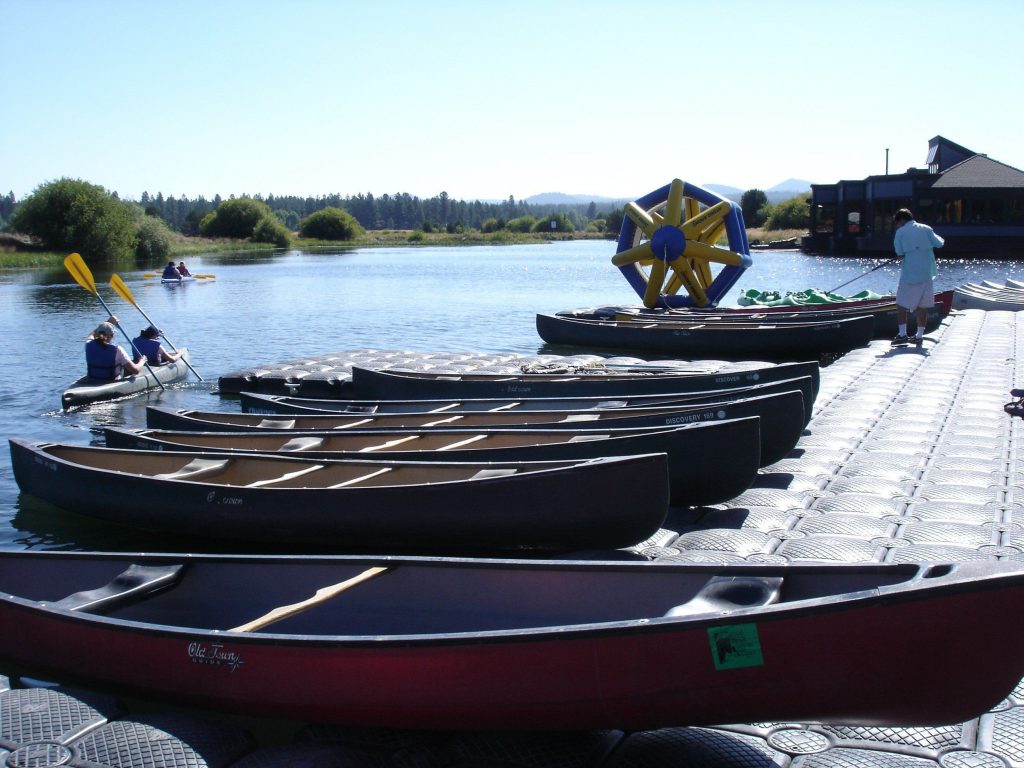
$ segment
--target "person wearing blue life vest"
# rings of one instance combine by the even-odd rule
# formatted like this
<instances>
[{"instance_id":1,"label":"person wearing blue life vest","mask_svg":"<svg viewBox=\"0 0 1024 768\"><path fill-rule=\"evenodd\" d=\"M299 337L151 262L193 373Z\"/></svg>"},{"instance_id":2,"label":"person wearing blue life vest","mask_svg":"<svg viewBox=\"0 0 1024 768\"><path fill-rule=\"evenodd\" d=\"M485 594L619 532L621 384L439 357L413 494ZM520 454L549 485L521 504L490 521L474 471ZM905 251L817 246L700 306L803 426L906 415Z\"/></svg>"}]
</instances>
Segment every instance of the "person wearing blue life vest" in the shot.
<instances>
[{"instance_id":1,"label":"person wearing blue life vest","mask_svg":"<svg viewBox=\"0 0 1024 768\"><path fill-rule=\"evenodd\" d=\"M110 381L122 378L125 374L134 375L140 373L144 368L144 362L135 363L121 347L113 343L117 318L112 316L93 331L85 346L88 376L95 379Z\"/></svg>"},{"instance_id":2,"label":"person wearing blue life vest","mask_svg":"<svg viewBox=\"0 0 1024 768\"><path fill-rule=\"evenodd\" d=\"M173 353L166 350L160 342L161 330L151 325L141 331L138 337L131 341L138 354L135 362L141 364L144 358L152 366L160 365L166 362L174 362L180 358L180 353Z\"/></svg>"},{"instance_id":3,"label":"person wearing blue life vest","mask_svg":"<svg viewBox=\"0 0 1024 768\"><path fill-rule=\"evenodd\" d=\"M908 313L914 311L917 325L915 342L919 347L922 343L929 309L934 307L934 289L933 280L937 273L934 249L943 246L944 240L927 225L916 222L910 209L902 208L896 212L893 220L895 228L893 245L896 255L902 259L900 278L896 295L898 334L892 341L893 345L908 344L907 327Z\"/></svg>"},{"instance_id":4,"label":"person wearing blue life vest","mask_svg":"<svg viewBox=\"0 0 1024 768\"><path fill-rule=\"evenodd\" d=\"M173 261L170 261L163 271L162 279L167 280L180 280L182 276L176 267Z\"/></svg>"}]
</instances>

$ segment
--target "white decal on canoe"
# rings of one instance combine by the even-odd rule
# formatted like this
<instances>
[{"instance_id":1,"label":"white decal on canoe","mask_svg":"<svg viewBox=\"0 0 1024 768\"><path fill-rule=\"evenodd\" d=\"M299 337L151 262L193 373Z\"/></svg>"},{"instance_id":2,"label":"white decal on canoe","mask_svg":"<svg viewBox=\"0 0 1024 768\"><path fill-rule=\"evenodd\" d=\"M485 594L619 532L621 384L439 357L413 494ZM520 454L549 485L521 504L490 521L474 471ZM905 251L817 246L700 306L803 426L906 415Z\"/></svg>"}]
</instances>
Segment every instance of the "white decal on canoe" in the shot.
<instances>
[{"instance_id":1,"label":"white decal on canoe","mask_svg":"<svg viewBox=\"0 0 1024 768\"><path fill-rule=\"evenodd\" d=\"M193 641L188 644L188 657L193 663L228 668L233 672L237 670L244 662L239 652L226 650L223 644L213 643L203 643Z\"/></svg>"}]
</instances>

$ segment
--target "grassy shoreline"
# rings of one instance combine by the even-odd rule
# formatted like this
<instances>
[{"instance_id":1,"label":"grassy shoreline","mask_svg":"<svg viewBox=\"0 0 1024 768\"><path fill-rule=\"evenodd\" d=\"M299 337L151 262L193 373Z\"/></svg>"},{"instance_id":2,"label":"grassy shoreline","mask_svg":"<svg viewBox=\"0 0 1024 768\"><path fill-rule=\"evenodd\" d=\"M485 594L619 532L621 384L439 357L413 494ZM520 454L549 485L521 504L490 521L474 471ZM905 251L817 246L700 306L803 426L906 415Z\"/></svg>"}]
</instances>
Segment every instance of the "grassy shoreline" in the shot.
<instances>
[{"instance_id":1,"label":"grassy shoreline","mask_svg":"<svg viewBox=\"0 0 1024 768\"><path fill-rule=\"evenodd\" d=\"M291 247L296 249L388 247L502 245L584 240L607 240L614 243L614 237L588 232L513 233L504 230L492 233L473 231L458 233L426 233L416 230L373 230L352 241L325 241L294 238ZM170 257L182 257L203 253L238 251L271 251L277 249L274 245L237 240L198 238L179 236L171 245ZM59 267L68 253L56 253L15 247L8 241L0 245L0 269L25 269ZM752 244L798 237L805 233L797 230L772 232L748 229L748 239ZM155 269L164 265L118 264L122 269Z\"/></svg>"}]
</instances>

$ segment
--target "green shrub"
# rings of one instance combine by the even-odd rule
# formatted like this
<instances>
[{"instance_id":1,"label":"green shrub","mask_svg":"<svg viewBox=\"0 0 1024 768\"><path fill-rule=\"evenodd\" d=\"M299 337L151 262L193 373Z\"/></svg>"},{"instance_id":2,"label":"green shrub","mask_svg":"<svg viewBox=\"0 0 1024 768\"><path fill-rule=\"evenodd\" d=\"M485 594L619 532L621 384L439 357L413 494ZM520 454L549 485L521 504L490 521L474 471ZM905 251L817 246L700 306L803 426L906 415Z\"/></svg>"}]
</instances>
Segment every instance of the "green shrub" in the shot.
<instances>
[{"instance_id":1,"label":"green shrub","mask_svg":"<svg viewBox=\"0 0 1024 768\"><path fill-rule=\"evenodd\" d=\"M172 232L163 220L149 215L144 215L138 220L136 232L137 242L135 250L136 258L142 263L152 263L167 262L171 251Z\"/></svg>"},{"instance_id":2,"label":"green shrub","mask_svg":"<svg viewBox=\"0 0 1024 768\"><path fill-rule=\"evenodd\" d=\"M352 240L365 233L363 229L352 215L341 209L329 206L314 213L302 220L299 231L301 237L332 241L347 240Z\"/></svg>"},{"instance_id":3,"label":"green shrub","mask_svg":"<svg viewBox=\"0 0 1024 768\"><path fill-rule=\"evenodd\" d=\"M262 219L273 217L269 208L264 202L245 197L223 201L213 213L212 217L205 217L200 224L200 233L210 237L248 238L252 237L255 229Z\"/></svg>"},{"instance_id":4,"label":"green shrub","mask_svg":"<svg viewBox=\"0 0 1024 768\"><path fill-rule=\"evenodd\" d=\"M507 229L512 232L523 233L531 232L537 221L533 216L528 214L508 221L507 225Z\"/></svg>"},{"instance_id":5,"label":"green shrub","mask_svg":"<svg viewBox=\"0 0 1024 768\"><path fill-rule=\"evenodd\" d=\"M40 185L21 203L12 216L11 225L15 231L39 237L45 248L58 252L77 251L85 258L100 261L126 261L134 254L136 242L136 222L131 206L108 193L103 187L77 179L65 178Z\"/></svg>"},{"instance_id":6,"label":"green shrub","mask_svg":"<svg viewBox=\"0 0 1024 768\"><path fill-rule=\"evenodd\" d=\"M765 229L773 231L787 229L806 229L809 225L809 214L810 194L795 197L781 202L775 206L771 206L764 224Z\"/></svg>"},{"instance_id":7,"label":"green shrub","mask_svg":"<svg viewBox=\"0 0 1024 768\"><path fill-rule=\"evenodd\" d=\"M270 243L283 248L289 247L291 243L291 233L274 215L268 215L260 220L254 228L251 238L254 242L259 242Z\"/></svg>"},{"instance_id":8,"label":"green shrub","mask_svg":"<svg viewBox=\"0 0 1024 768\"><path fill-rule=\"evenodd\" d=\"M532 231L537 233L552 232L572 232L575 228L572 222L568 219L564 213L556 213L537 219L533 226Z\"/></svg>"}]
</instances>

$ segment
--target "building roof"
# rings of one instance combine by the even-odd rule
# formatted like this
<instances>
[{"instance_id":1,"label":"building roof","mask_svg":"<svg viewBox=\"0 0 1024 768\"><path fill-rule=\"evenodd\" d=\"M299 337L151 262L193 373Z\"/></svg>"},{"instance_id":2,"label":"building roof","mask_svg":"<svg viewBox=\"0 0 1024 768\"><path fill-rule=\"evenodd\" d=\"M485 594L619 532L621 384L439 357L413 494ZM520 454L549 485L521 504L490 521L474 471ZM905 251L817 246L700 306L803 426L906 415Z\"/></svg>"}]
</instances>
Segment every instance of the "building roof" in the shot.
<instances>
[{"instance_id":1,"label":"building roof","mask_svg":"<svg viewBox=\"0 0 1024 768\"><path fill-rule=\"evenodd\" d=\"M1024 189L1024 171L991 159L984 155L976 155L960 162L941 173L932 186L936 189L961 188Z\"/></svg>"}]
</instances>

